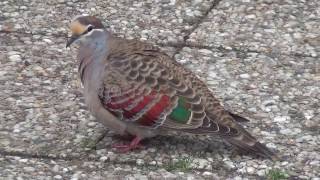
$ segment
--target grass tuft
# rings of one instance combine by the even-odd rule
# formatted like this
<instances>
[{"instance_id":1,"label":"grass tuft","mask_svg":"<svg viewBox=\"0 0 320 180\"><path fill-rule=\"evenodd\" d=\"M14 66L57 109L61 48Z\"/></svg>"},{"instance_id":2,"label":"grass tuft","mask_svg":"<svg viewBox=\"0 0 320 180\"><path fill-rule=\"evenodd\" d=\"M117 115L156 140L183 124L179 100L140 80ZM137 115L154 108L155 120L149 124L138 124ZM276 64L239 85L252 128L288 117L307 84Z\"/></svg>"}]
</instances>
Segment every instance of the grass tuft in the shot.
<instances>
[{"instance_id":1,"label":"grass tuft","mask_svg":"<svg viewBox=\"0 0 320 180\"><path fill-rule=\"evenodd\" d=\"M288 179L289 175L286 173L278 169L273 169L269 170L266 174L267 179L270 180L284 180Z\"/></svg>"},{"instance_id":2,"label":"grass tuft","mask_svg":"<svg viewBox=\"0 0 320 180\"><path fill-rule=\"evenodd\" d=\"M171 161L167 164L165 165L165 169L168 171L180 171L185 172L192 169L192 162L193 160L189 157L183 157L185 158L177 159L179 160L175 162Z\"/></svg>"},{"instance_id":3,"label":"grass tuft","mask_svg":"<svg viewBox=\"0 0 320 180\"><path fill-rule=\"evenodd\" d=\"M97 142L95 140L87 138L84 138L80 143L80 147L82 148L86 148L91 149L95 148Z\"/></svg>"}]
</instances>

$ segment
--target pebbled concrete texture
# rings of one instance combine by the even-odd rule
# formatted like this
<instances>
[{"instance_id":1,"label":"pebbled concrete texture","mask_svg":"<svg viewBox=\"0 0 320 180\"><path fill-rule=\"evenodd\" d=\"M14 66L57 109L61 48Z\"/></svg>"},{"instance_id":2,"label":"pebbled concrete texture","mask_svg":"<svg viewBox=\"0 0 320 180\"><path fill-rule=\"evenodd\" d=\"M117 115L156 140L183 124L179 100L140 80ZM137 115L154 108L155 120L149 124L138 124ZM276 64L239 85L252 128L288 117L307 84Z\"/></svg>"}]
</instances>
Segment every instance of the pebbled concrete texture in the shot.
<instances>
[{"instance_id":1,"label":"pebbled concrete texture","mask_svg":"<svg viewBox=\"0 0 320 180\"><path fill-rule=\"evenodd\" d=\"M279 53L296 55L309 56L315 57L319 56L319 31L316 30L319 29L319 1L314 0L308 1L293 1L289 0L283 1L272 0L246 1L240 1L224 0L217 7L213 9L200 25L190 36L187 42L191 44L197 44L206 45L212 47L217 47L221 46L229 48L240 49L244 49L261 52L279 54Z\"/></svg>"},{"instance_id":2,"label":"pebbled concrete texture","mask_svg":"<svg viewBox=\"0 0 320 180\"><path fill-rule=\"evenodd\" d=\"M236 1L223 0L219 1L196 0L192 1L153 1L149 0L132 3L128 1L71 1L5 0L0 2L0 172L0 179L168 179L261 179L270 178L271 170L281 171L289 179L318 179L320 174L319 143L320 100L319 25L319 4L317 0L303 1L242 0ZM75 57L76 49L65 49L68 24L73 16L82 13L88 13L100 17L111 31L121 37L136 38L149 41L159 46L176 60L199 75L210 87L227 108L252 120L243 125L270 148L278 152L282 160L277 162L246 156L233 155L230 146L212 137L180 134L176 136L161 136L146 141L144 149L122 155L111 148L111 144L122 140L95 120L86 109L83 99L78 77Z\"/></svg>"},{"instance_id":3,"label":"pebbled concrete texture","mask_svg":"<svg viewBox=\"0 0 320 180\"><path fill-rule=\"evenodd\" d=\"M159 43L172 42L182 42L184 37L189 33L193 26L211 7L215 3L213 0L205 1L196 1L192 2L186 1L161 1L153 0L134 2L124 0L118 1L92 1L88 2L79 0L67 1L48 1L44 2L36 0L30 1L6 1L2 2L2 15L1 29L5 31L13 31L26 32L36 34L45 34L66 37L67 33L68 24L73 17L80 14L85 14L96 15L105 21L106 25L121 36L129 38L134 38L149 39Z\"/></svg>"}]
</instances>

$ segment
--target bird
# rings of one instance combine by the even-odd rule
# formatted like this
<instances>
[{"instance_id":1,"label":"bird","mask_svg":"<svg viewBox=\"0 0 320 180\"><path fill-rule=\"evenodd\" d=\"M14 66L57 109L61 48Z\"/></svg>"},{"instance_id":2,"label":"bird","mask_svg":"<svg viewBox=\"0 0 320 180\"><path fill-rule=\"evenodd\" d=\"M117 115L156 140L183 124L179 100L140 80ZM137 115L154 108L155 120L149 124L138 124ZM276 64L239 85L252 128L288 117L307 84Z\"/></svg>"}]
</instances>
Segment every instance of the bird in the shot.
<instances>
[{"instance_id":1,"label":"bird","mask_svg":"<svg viewBox=\"0 0 320 180\"><path fill-rule=\"evenodd\" d=\"M86 15L80 15L72 19L70 25L71 36L67 41L66 47L70 47L74 43L78 45L78 52L77 57L79 78L83 86L84 99L88 109L97 120L120 135L133 135L131 142L127 144L112 146L123 152L128 152L140 147L142 140L173 132L178 132L199 135L210 135L216 138L221 138L235 147L241 152L256 155L274 160L278 158L276 154L250 134L240 123L249 120L225 109L208 86L195 74L155 46L150 43L134 39L127 39L118 37L105 28L101 20L94 16Z\"/></svg>"}]
</instances>

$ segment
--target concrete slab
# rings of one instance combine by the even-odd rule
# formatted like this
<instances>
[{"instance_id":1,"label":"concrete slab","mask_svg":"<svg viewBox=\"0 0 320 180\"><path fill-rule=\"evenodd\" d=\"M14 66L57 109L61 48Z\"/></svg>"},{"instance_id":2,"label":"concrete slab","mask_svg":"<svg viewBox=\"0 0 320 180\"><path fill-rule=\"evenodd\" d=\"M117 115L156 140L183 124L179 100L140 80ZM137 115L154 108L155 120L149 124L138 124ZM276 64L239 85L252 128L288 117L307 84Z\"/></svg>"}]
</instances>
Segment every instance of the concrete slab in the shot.
<instances>
[{"instance_id":1,"label":"concrete slab","mask_svg":"<svg viewBox=\"0 0 320 180\"><path fill-rule=\"evenodd\" d=\"M278 54L293 54L307 56L319 56L320 48L319 38L320 34L318 30L320 28L319 9L320 4L318 0L305 1L285 0L287 1L267 0L258 0L260 1L246 0L235 1L229 0L222 0L217 7L212 10L200 26L191 35L187 42L193 44L204 45L214 47L222 46L228 48L255 51Z\"/></svg>"}]
</instances>

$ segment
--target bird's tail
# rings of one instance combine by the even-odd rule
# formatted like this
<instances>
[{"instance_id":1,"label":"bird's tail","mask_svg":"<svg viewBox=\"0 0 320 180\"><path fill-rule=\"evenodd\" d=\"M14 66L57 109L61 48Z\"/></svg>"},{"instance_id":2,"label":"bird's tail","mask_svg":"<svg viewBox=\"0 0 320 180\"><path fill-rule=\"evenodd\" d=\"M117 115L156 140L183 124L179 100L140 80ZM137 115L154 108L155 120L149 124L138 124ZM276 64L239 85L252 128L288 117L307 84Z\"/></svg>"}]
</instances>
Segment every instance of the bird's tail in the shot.
<instances>
[{"instance_id":1,"label":"bird's tail","mask_svg":"<svg viewBox=\"0 0 320 180\"><path fill-rule=\"evenodd\" d=\"M239 135L239 136L230 137L226 138L227 141L238 148L241 152L248 153L252 154L251 153L267 158L269 158L275 161L279 159L275 153L273 152L263 144L259 142L252 136L246 131L243 128L242 131Z\"/></svg>"}]
</instances>

